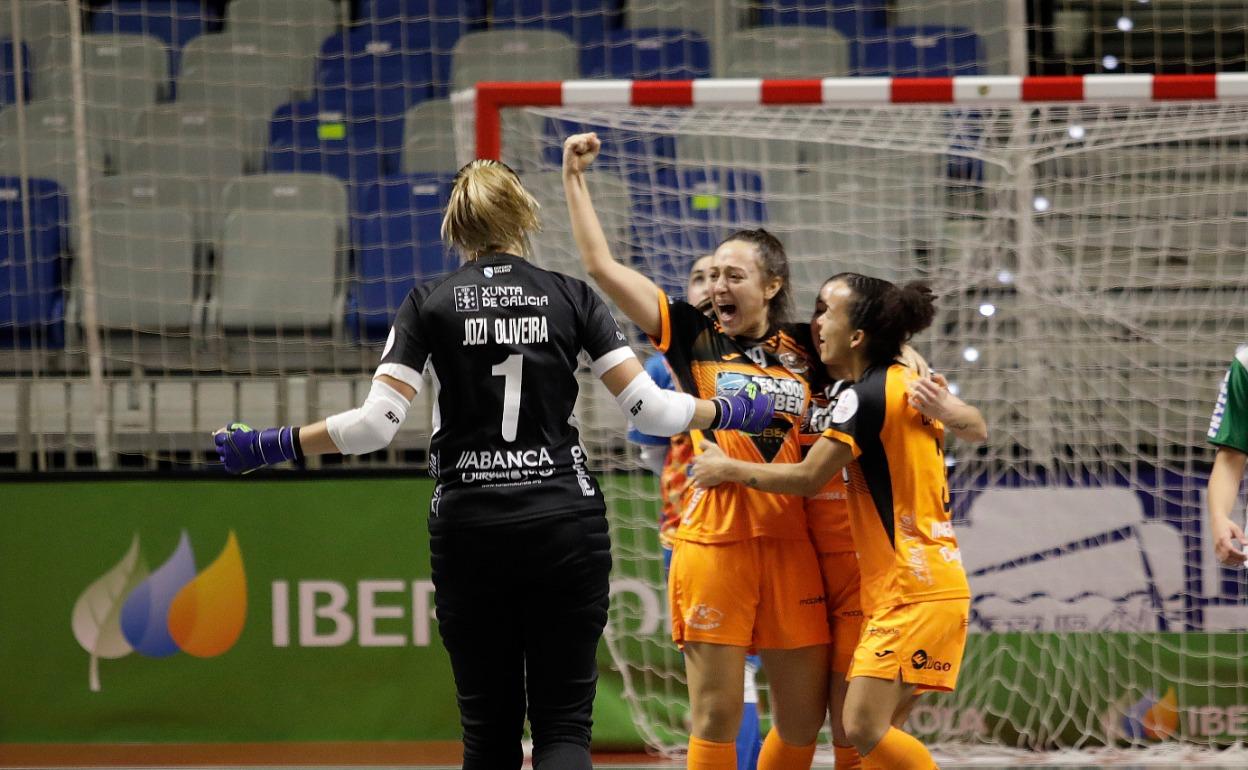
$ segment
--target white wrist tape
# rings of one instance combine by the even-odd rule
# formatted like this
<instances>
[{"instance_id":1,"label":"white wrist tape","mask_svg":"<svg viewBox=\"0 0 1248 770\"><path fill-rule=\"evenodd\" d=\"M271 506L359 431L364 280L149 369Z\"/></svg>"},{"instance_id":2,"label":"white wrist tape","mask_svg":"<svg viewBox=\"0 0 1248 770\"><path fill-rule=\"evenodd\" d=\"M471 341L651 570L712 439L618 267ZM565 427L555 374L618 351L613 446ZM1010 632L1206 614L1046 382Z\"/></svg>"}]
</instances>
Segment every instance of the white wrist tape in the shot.
<instances>
[{"instance_id":1,"label":"white wrist tape","mask_svg":"<svg viewBox=\"0 0 1248 770\"><path fill-rule=\"evenodd\" d=\"M653 436L673 436L687 431L695 411L695 399L689 394L660 389L647 372L642 371L616 397L617 403L626 416L640 432Z\"/></svg>"},{"instance_id":2,"label":"white wrist tape","mask_svg":"<svg viewBox=\"0 0 1248 770\"><path fill-rule=\"evenodd\" d=\"M326 418L326 425L329 436L342 454L347 455L364 454L384 448L390 444L405 418L409 403L398 391L380 380L373 380L369 395L361 407Z\"/></svg>"}]
</instances>

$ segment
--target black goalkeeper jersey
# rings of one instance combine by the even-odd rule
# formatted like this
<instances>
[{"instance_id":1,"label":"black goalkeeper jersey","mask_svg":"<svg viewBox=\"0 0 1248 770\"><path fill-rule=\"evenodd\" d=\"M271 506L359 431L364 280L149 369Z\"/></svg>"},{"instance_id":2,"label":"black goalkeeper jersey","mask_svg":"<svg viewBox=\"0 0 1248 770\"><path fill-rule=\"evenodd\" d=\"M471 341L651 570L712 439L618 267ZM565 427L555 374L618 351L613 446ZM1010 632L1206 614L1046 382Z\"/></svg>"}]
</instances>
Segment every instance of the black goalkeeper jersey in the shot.
<instances>
[{"instance_id":1,"label":"black goalkeeper jersey","mask_svg":"<svg viewBox=\"0 0 1248 770\"><path fill-rule=\"evenodd\" d=\"M633 355L614 318L598 295L584 281L536 267L521 257L493 253L466 264L451 275L413 289L399 309L377 371L420 389L424 371L430 374L434 390L433 432L429 456L430 473L437 481L430 512L430 528L467 527L511 522L572 511L605 509L603 496L586 466L586 456L572 412L578 394L577 361L583 354L597 376Z\"/></svg>"}]
</instances>

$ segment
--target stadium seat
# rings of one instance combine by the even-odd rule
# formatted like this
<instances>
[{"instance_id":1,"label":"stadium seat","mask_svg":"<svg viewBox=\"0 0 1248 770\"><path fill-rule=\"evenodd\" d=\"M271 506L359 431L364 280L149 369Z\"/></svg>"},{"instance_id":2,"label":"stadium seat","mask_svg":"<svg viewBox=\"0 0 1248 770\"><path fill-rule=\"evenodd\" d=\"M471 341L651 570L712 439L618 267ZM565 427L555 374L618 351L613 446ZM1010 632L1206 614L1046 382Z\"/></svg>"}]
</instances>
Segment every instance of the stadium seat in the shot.
<instances>
[{"instance_id":1,"label":"stadium seat","mask_svg":"<svg viewBox=\"0 0 1248 770\"><path fill-rule=\"evenodd\" d=\"M886 1L881 0L763 0L758 11L759 24L763 26L781 25L792 26L796 25L834 28L848 39L881 36L886 23Z\"/></svg>"},{"instance_id":2,"label":"stadium seat","mask_svg":"<svg viewBox=\"0 0 1248 770\"><path fill-rule=\"evenodd\" d=\"M26 138L31 139L69 137L74 136L74 108L71 100L48 99L31 102L21 111L11 107L0 111L0 137L12 141L17 141L19 136L19 121L24 112L26 123ZM116 147L110 148L108 142L118 135L107 113L88 106L86 113L86 128L88 135L101 143L108 157L102 160L110 163Z\"/></svg>"},{"instance_id":3,"label":"stadium seat","mask_svg":"<svg viewBox=\"0 0 1248 770\"><path fill-rule=\"evenodd\" d=\"M288 70L283 66L270 63L261 65L241 63L228 58L184 68L179 80L178 104L192 106L216 113L227 114L245 119L248 125L248 150L262 156L268 142L270 120L278 107L292 100L292 90L287 82Z\"/></svg>"},{"instance_id":4,"label":"stadium seat","mask_svg":"<svg viewBox=\"0 0 1248 770\"><path fill-rule=\"evenodd\" d=\"M452 271L459 266L459 258L443 244L440 234L443 212L449 193L451 177L444 175L417 175L388 176L371 186L360 202L356 228L356 281L348 300L348 328L363 339L374 341L384 339L395 312L410 290L417 284Z\"/></svg>"},{"instance_id":5,"label":"stadium seat","mask_svg":"<svg viewBox=\"0 0 1248 770\"><path fill-rule=\"evenodd\" d=\"M553 30L568 36L583 48L600 46L609 32L618 28L621 9L619 1L603 0L494 0L489 26L493 29L520 29Z\"/></svg>"},{"instance_id":6,"label":"stadium seat","mask_svg":"<svg viewBox=\"0 0 1248 770\"><path fill-rule=\"evenodd\" d=\"M728 9L728 3L723 0L628 0L624 6L624 25L634 29L647 29L695 30L706 40L715 40L716 27L723 25L729 33L741 27L741 19Z\"/></svg>"},{"instance_id":7,"label":"stadium seat","mask_svg":"<svg viewBox=\"0 0 1248 770\"><path fill-rule=\"evenodd\" d=\"M77 144L73 137L62 136L43 139L31 139L21 145L14 141L0 142L0 176L18 176L25 172L31 177L51 180L58 184L69 200L71 215L77 211L77 191L79 165L76 158ZM88 171L89 180L102 176L105 169L103 160L104 152L94 142L88 149L89 166ZM70 239L76 243L76 232L71 228ZM72 217L66 220L72 222Z\"/></svg>"},{"instance_id":8,"label":"stadium seat","mask_svg":"<svg viewBox=\"0 0 1248 770\"><path fill-rule=\"evenodd\" d=\"M83 40L84 88L89 108L104 114L116 134L108 138L110 142L130 132L139 113L170 94L167 55L159 41L140 35L84 35ZM46 78L47 90L39 98L72 99L72 74L69 67L56 70Z\"/></svg>"},{"instance_id":9,"label":"stadium seat","mask_svg":"<svg viewBox=\"0 0 1248 770\"><path fill-rule=\"evenodd\" d=\"M93 212L91 223L94 246L97 318L102 327L153 333L188 329L198 325L202 304L196 294L196 264L192 214L183 208L104 208ZM81 296L82 288L76 272L75 295Z\"/></svg>"},{"instance_id":10,"label":"stadium seat","mask_svg":"<svg viewBox=\"0 0 1248 770\"><path fill-rule=\"evenodd\" d=\"M240 177L227 184L222 191L220 200L212 206L218 215L213 225L214 238L222 238L224 234L224 220L227 215L236 211L314 213L330 215L336 224L335 243L347 244L349 212L347 188L339 179L328 175L308 173L270 173Z\"/></svg>"},{"instance_id":11,"label":"stadium seat","mask_svg":"<svg viewBox=\"0 0 1248 770\"><path fill-rule=\"evenodd\" d=\"M0 107L15 104L18 99L18 85L15 56L19 47L14 41L8 39L0 41ZM30 101L32 92L30 75L31 69L29 48L22 44L21 49L23 57L21 79L24 101Z\"/></svg>"},{"instance_id":12,"label":"stadium seat","mask_svg":"<svg viewBox=\"0 0 1248 770\"><path fill-rule=\"evenodd\" d=\"M120 174L146 172L176 175L206 176L224 181L250 170L258 170L262 159L260 149L252 144L248 121L234 113L218 113L200 105L173 103L154 107L139 116L133 136L123 140L117 166Z\"/></svg>"},{"instance_id":13,"label":"stadium seat","mask_svg":"<svg viewBox=\"0 0 1248 770\"><path fill-rule=\"evenodd\" d=\"M335 241L336 221L331 214L314 211L261 211L242 209L226 215L221 251L218 256L211 310L212 326L235 331L279 330L294 332L337 328L341 323L343 305L337 275L339 258Z\"/></svg>"},{"instance_id":14,"label":"stadium seat","mask_svg":"<svg viewBox=\"0 0 1248 770\"><path fill-rule=\"evenodd\" d=\"M399 35L411 50L430 54L434 72L431 93L436 97L447 95L451 81L451 53L459 39L465 34L484 28L486 3L482 0L362 0L359 27L373 30L374 34Z\"/></svg>"},{"instance_id":15,"label":"stadium seat","mask_svg":"<svg viewBox=\"0 0 1248 770\"><path fill-rule=\"evenodd\" d=\"M606 77L624 79L656 79L679 80L709 77L711 70L710 50L706 41L695 31L681 29L629 29L609 32L601 45L581 49L581 68L584 77Z\"/></svg>"},{"instance_id":16,"label":"stadium seat","mask_svg":"<svg viewBox=\"0 0 1248 770\"><path fill-rule=\"evenodd\" d=\"M841 34L834 29L800 26L771 26L754 28L737 32L730 36L728 45L731 55L724 71L725 77L758 77L774 79L840 77L849 75L849 46Z\"/></svg>"},{"instance_id":17,"label":"stadium seat","mask_svg":"<svg viewBox=\"0 0 1248 770\"><path fill-rule=\"evenodd\" d=\"M271 124L266 169L271 172L329 173L349 184L369 183L384 174L384 157L380 123L370 118L351 119L342 106L326 106L315 100L284 105L278 109Z\"/></svg>"},{"instance_id":18,"label":"stadium seat","mask_svg":"<svg viewBox=\"0 0 1248 770\"><path fill-rule=\"evenodd\" d=\"M196 243L203 244L215 240L209 228L212 199L209 184L201 180L184 177L153 174L111 176L96 180L91 187L91 200L96 209L139 209L168 208L189 212L192 216L192 237Z\"/></svg>"},{"instance_id":19,"label":"stadium seat","mask_svg":"<svg viewBox=\"0 0 1248 770\"><path fill-rule=\"evenodd\" d=\"M968 27L979 39L982 45L980 52L983 63L983 74L1009 74L1009 38L1010 28L1007 17L1007 4L996 0L930 0L926 2L897 3L893 22L900 27Z\"/></svg>"},{"instance_id":20,"label":"stadium seat","mask_svg":"<svg viewBox=\"0 0 1248 770\"><path fill-rule=\"evenodd\" d=\"M0 346L37 344L42 347L63 345L64 298L61 283L62 254L67 245L65 223L69 216L68 200L59 186L51 180L30 178L24 189L18 177L0 177Z\"/></svg>"},{"instance_id":21,"label":"stadium seat","mask_svg":"<svg viewBox=\"0 0 1248 770\"><path fill-rule=\"evenodd\" d=\"M187 1L149 4L146 0L125 0L96 8L92 16L91 31L98 34L123 34L146 35L161 41L168 50L168 71L175 78L179 68L179 56L182 46L192 39L215 27L215 19L207 19L205 6L198 2Z\"/></svg>"},{"instance_id":22,"label":"stadium seat","mask_svg":"<svg viewBox=\"0 0 1248 770\"><path fill-rule=\"evenodd\" d=\"M861 41L852 48L854 73L861 76L927 77L941 77L975 75L980 73L982 60L979 39L967 29L958 27L897 27L890 30L886 39Z\"/></svg>"},{"instance_id":23,"label":"stadium seat","mask_svg":"<svg viewBox=\"0 0 1248 770\"><path fill-rule=\"evenodd\" d=\"M376 122L374 129L381 131L377 140L396 167L403 140L403 116L408 108L430 98L434 77L432 57L428 50L415 47L419 44L401 35L399 24L386 27L360 27L345 35L340 33L327 39L322 47L317 70L318 99L324 104L343 109L351 123L362 119Z\"/></svg>"},{"instance_id":24,"label":"stadium seat","mask_svg":"<svg viewBox=\"0 0 1248 770\"><path fill-rule=\"evenodd\" d=\"M453 110L449 99L435 99L410 108L405 115L404 144L402 159L402 170L407 173L454 173L458 167L455 150Z\"/></svg>"},{"instance_id":25,"label":"stadium seat","mask_svg":"<svg viewBox=\"0 0 1248 770\"><path fill-rule=\"evenodd\" d=\"M182 73L228 64L244 73L260 68L289 72L285 79L276 81L275 85L286 85L290 90L308 88L315 82L312 66L314 56L310 51L305 55L293 55L280 48L271 48L262 33L244 31L206 34L193 39L183 48L181 68ZM222 71L213 74L230 82L238 82L238 78L229 78L230 72Z\"/></svg>"},{"instance_id":26,"label":"stadium seat","mask_svg":"<svg viewBox=\"0 0 1248 770\"><path fill-rule=\"evenodd\" d=\"M761 175L755 171L733 168L705 168L687 169L662 168L643 174L633 173L633 229L640 247L639 257L655 271L654 278L668 291L682 292L690 258L712 253L726 235L737 229L761 226L768 223Z\"/></svg>"},{"instance_id":27,"label":"stadium seat","mask_svg":"<svg viewBox=\"0 0 1248 770\"><path fill-rule=\"evenodd\" d=\"M30 68L35 99L39 97L44 78L59 64L64 62L56 56L58 50L56 42L68 39L70 15L67 11L66 4L60 0L0 0L0 39L14 39L18 31L13 25L12 5L16 4L20 10L21 34L25 45L31 56Z\"/></svg>"},{"instance_id":28,"label":"stadium seat","mask_svg":"<svg viewBox=\"0 0 1248 770\"><path fill-rule=\"evenodd\" d=\"M473 87L478 81L553 81L578 78L577 50L572 40L561 33L545 30L489 30L465 34L455 46L452 63L452 81L454 90Z\"/></svg>"},{"instance_id":29,"label":"stadium seat","mask_svg":"<svg viewBox=\"0 0 1248 770\"><path fill-rule=\"evenodd\" d=\"M323 40L337 31L343 15L339 5L330 0L234 0L226 7L228 15L226 33L236 38L258 43L266 55L289 60L291 68L306 77L295 84L301 88L313 85L316 56Z\"/></svg>"}]
</instances>

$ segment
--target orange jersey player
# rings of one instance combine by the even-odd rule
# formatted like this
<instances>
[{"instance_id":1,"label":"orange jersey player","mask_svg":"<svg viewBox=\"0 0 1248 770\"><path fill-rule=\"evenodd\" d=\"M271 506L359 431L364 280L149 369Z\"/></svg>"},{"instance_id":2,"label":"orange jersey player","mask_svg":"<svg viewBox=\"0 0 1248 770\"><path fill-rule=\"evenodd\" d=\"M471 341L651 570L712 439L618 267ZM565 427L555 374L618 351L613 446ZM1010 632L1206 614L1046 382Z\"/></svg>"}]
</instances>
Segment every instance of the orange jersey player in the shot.
<instances>
[{"instance_id":1,"label":"orange jersey player","mask_svg":"<svg viewBox=\"0 0 1248 770\"><path fill-rule=\"evenodd\" d=\"M695 459L695 481L709 487L730 481L777 493L815 494L847 466L850 523L861 572L864 627L851 665L843 718L845 734L867 764L901 770L928 770L935 765L922 743L891 725L921 691L954 689L966 640L970 593L948 510L949 497L943 451L945 425L961 437L983 441L988 433L979 413L933 382L896 363L902 343L931 324L936 312L930 291L923 283L898 287L886 281L856 274L839 274L826 282L820 295L827 307L820 324L820 356L832 374L854 383L837 397L828 428L801 463L791 466L743 463L711 449Z\"/></svg>"},{"instance_id":2,"label":"orange jersey player","mask_svg":"<svg viewBox=\"0 0 1248 770\"><path fill-rule=\"evenodd\" d=\"M682 496L669 579L669 595L674 639L684 647L692 719L688 765L705 770L736 768L734 739L741 715L743 662L751 647L758 650L770 683L773 723L758 760L759 769L810 767L826 710L827 625L823 587L800 496L768 494L736 484L713 490L690 488ZM711 270L712 320L688 303L670 301L650 278L614 260L593 210L585 173L601 146L595 134L581 134L565 141L563 179L573 230L586 271L625 314L656 342L686 393L730 393L753 387L773 398L774 415L771 423L753 434L732 431L692 432L694 453L709 445L750 462L791 465L802 459L798 429L809 400L808 376L813 368L808 329L786 323L789 267L782 243L764 229L741 230L728 236L715 250Z\"/></svg>"}]
</instances>

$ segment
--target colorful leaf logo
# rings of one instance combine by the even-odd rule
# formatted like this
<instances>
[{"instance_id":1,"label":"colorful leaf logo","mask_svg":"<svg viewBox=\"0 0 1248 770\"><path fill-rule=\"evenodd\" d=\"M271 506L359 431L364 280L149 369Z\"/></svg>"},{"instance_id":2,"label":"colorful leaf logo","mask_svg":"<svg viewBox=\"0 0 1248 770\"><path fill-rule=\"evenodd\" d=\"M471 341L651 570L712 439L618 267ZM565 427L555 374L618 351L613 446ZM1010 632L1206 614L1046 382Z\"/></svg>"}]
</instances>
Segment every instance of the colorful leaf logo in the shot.
<instances>
[{"instance_id":1,"label":"colorful leaf logo","mask_svg":"<svg viewBox=\"0 0 1248 770\"><path fill-rule=\"evenodd\" d=\"M164 563L151 574L140 552L139 535L135 535L130 548L120 562L89 586L77 600L72 615L72 627L79 644L90 654L89 689L100 691L98 660L124 657L134 650L147 657L164 658L182 651L202 658L219 656L234 646L243 631L247 607L246 579L241 551L235 533L230 531L220 555L198 576L189 534L184 530L174 551Z\"/></svg>"},{"instance_id":2,"label":"colorful leaf logo","mask_svg":"<svg viewBox=\"0 0 1248 770\"><path fill-rule=\"evenodd\" d=\"M166 657L179 653L179 647L169 633L167 621L169 608L174 598L182 588L194 579L196 571L194 556L189 537L184 529L174 553L131 593L121 611L121 627L127 641L143 656L159 658Z\"/></svg>"},{"instance_id":3,"label":"colorful leaf logo","mask_svg":"<svg viewBox=\"0 0 1248 770\"><path fill-rule=\"evenodd\" d=\"M242 558L235 534L231 531L220 555L197 577L181 589L170 605L167 624L169 633L180 649L195 657L215 657L230 649L241 635L246 616L246 586Z\"/></svg>"},{"instance_id":4,"label":"colorful leaf logo","mask_svg":"<svg viewBox=\"0 0 1248 770\"><path fill-rule=\"evenodd\" d=\"M97 693L101 688L98 671L100 658L115 659L128 655L133 649L124 637L120 623L121 607L126 596L148 576L148 568L140 553L139 538L136 533L128 551L116 565L90 585L77 599L72 614L72 629L78 643L90 654L89 673L89 689Z\"/></svg>"}]
</instances>

